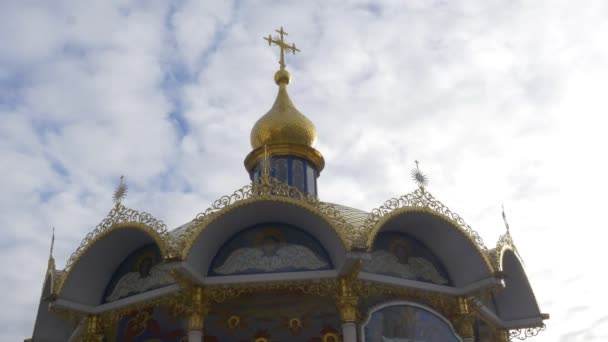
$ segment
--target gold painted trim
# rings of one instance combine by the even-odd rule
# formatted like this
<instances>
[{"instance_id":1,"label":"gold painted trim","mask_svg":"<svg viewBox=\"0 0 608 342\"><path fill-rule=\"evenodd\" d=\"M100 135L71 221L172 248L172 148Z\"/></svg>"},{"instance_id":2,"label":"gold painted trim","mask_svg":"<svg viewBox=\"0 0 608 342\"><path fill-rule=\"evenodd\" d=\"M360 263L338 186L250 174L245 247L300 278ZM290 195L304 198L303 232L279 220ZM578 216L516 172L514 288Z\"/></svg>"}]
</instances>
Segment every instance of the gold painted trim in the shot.
<instances>
[{"instance_id":1,"label":"gold painted trim","mask_svg":"<svg viewBox=\"0 0 608 342\"><path fill-rule=\"evenodd\" d=\"M380 231L385 224L399 216L408 214L409 213L424 213L435 217L445 222L464 236L472 245L484 262L490 274L493 274L495 270L486 252L487 248L483 249L470 233L452 219L439 212L427 207L415 206L398 208L386 213L380 218L366 235L367 241L366 239L365 247L367 250L371 250L375 240Z\"/></svg>"},{"instance_id":2,"label":"gold painted trim","mask_svg":"<svg viewBox=\"0 0 608 342\"><path fill-rule=\"evenodd\" d=\"M323 170L325 163L323 156L319 151L312 147L304 145L292 144L269 144L257 148L250 152L245 159L244 163L248 172L252 172L264 156L266 146L267 153L273 156L293 156L305 159L313 164L319 173Z\"/></svg>"}]
</instances>

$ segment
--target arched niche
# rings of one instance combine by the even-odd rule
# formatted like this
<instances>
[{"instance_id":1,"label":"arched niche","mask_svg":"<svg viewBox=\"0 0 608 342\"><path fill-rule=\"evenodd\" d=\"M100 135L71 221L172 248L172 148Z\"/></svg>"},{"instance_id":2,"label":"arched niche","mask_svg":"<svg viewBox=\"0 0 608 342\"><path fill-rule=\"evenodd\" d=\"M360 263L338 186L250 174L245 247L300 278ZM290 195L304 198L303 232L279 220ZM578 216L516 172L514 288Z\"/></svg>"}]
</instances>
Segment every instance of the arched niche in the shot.
<instances>
[{"instance_id":1,"label":"arched niche","mask_svg":"<svg viewBox=\"0 0 608 342\"><path fill-rule=\"evenodd\" d=\"M131 254L142 247L152 244L157 245L162 254L163 258L167 257L166 253L167 249L161 237L153 229L142 224L134 223L125 223L111 227L102 233L84 249L69 270L59 293L60 298L83 304L96 306L102 303L105 290L112 277L121 263Z\"/></svg>"},{"instance_id":2,"label":"arched niche","mask_svg":"<svg viewBox=\"0 0 608 342\"><path fill-rule=\"evenodd\" d=\"M291 225L306 232L316 239L328 253L332 264L336 268L341 267L345 258L346 248L341 238L332 225L331 221L311 208L301 206L296 203L269 200L250 202L227 210L217 217L209 219L193 238L190 248L186 252L185 262L202 277L207 275L213 259L217 254L220 248L233 236L246 228L265 223L275 223Z\"/></svg>"},{"instance_id":3,"label":"arched niche","mask_svg":"<svg viewBox=\"0 0 608 342\"><path fill-rule=\"evenodd\" d=\"M250 274L328 270L334 269L328 253L325 249L314 237L304 230L288 224L273 222L268 222L249 227L237 233L224 243L214 258L208 272L209 276L235 275Z\"/></svg>"},{"instance_id":4,"label":"arched niche","mask_svg":"<svg viewBox=\"0 0 608 342\"><path fill-rule=\"evenodd\" d=\"M164 267L162 263L163 257L157 245L153 243L144 246L138 249L125 258L115 271L105 289L103 297L103 302L111 302L137 294L163 287L174 283L174 279Z\"/></svg>"},{"instance_id":5,"label":"arched niche","mask_svg":"<svg viewBox=\"0 0 608 342\"><path fill-rule=\"evenodd\" d=\"M369 312L365 320L361 325L360 334L362 342L372 342L383 341L387 342L398 341L425 341L462 342L462 340L455 331L450 321L434 310L421 304L405 301L394 301L377 305L369 309Z\"/></svg>"},{"instance_id":6,"label":"arched niche","mask_svg":"<svg viewBox=\"0 0 608 342\"><path fill-rule=\"evenodd\" d=\"M514 251L509 247L505 247L500 253L500 267L505 276L505 288L495 294L496 313L502 320L507 321L529 319L539 319L541 316L540 310L520 259Z\"/></svg>"},{"instance_id":7,"label":"arched niche","mask_svg":"<svg viewBox=\"0 0 608 342\"><path fill-rule=\"evenodd\" d=\"M70 337L71 333L75 329L76 325L73 321L65 320L56 314L49 311L49 304L51 300L55 273L51 270L49 270L45 280L34 327L34 331L32 337L32 341L67 341Z\"/></svg>"},{"instance_id":8,"label":"arched niche","mask_svg":"<svg viewBox=\"0 0 608 342\"><path fill-rule=\"evenodd\" d=\"M482 250L471 238L466 232L442 215L429 211L416 208L400 208L383 217L377 224L370 238L371 246L380 232L397 232L404 233L421 242L437 257L448 273L453 285L457 287L462 287L492 276L493 271L489 259Z\"/></svg>"},{"instance_id":9,"label":"arched niche","mask_svg":"<svg viewBox=\"0 0 608 342\"><path fill-rule=\"evenodd\" d=\"M377 236L372 247L371 254L369 259L364 260L361 271L395 277L433 283L447 286L451 285L450 277L444 267L439 260L426 245L405 233L390 231L382 231Z\"/></svg>"}]
</instances>

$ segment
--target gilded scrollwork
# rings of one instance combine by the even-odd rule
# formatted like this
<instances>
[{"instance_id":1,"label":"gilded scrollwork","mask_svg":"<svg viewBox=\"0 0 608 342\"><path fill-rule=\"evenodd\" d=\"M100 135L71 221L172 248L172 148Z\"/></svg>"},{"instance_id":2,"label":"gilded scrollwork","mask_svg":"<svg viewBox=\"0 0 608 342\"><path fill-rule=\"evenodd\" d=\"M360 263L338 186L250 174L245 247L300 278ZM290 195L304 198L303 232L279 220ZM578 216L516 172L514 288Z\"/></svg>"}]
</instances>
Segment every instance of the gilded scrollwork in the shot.
<instances>
[{"instance_id":1,"label":"gilded scrollwork","mask_svg":"<svg viewBox=\"0 0 608 342\"><path fill-rule=\"evenodd\" d=\"M488 250L480 235L474 230L458 215L438 200L422 187L420 187L412 192L404 195L398 198L393 198L388 200L379 207L372 210L360 229L365 233L366 240L364 245L369 248L375 234L378 229L377 225L383 217L397 209L406 208L419 208L425 211L429 211L444 217L467 234L470 239L482 250Z\"/></svg>"},{"instance_id":2,"label":"gilded scrollwork","mask_svg":"<svg viewBox=\"0 0 608 342\"><path fill-rule=\"evenodd\" d=\"M496 270L502 270L501 265L501 261L504 251L508 249L512 250L519 258L519 254L512 237L508 230L506 233L500 236L495 249L492 254L493 258L493 263Z\"/></svg>"},{"instance_id":3,"label":"gilded scrollwork","mask_svg":"<svg viewBox=\"0 0 608 342\"><path fill-rule=\"evenodd\" d=\"M524 340L530 337L533 337L538 335L538 334L546 329L546 325L544 323L542 326L525 328L514 330L510 330L509 333L509 341L522 340Z\"/></svg>"},{"instance_id":4,"label":"gilded scrollwork","mask_svg":"<svg viewBox=\"0 0 608 342\"><path fill-rule=\"evenodd\" d=\"M89 232L82 241L79 247L72 253L65 266L67 272L89 248L109 231L117 227L128 227L128 224L145 228L154 232L161 237L159 247L162 253L166 256L171 256L172 239L168 232L166 224L162 221L155 218L150 214L145 212L140 212L136 210L128 208L118 202L109 213L96 227L93 231Z\"/></svg>"},{"instance_id":5,"label":"gilded scrollwork","mask_svg":"<svg viewBox=\"0 0 608 342\"><path fill-rule=\"evenodd\" d=\"M334 205L320 201L315 197L283 182L266 174L264 174L251 183L237 190L230 195L225 195L214 201L212 205L203 212L199 213L181 235L179 239L179 248L182 252L183 259L189 251L196 236L214 219L221 215L226 214L229 208L233 208L246 203L261 201L275 201L292 203L319 215L324 218L334 229L348 249L352 246L352 242L359 238L360 231L342 217L341 213Z\"/></svg>"}]
</instances>

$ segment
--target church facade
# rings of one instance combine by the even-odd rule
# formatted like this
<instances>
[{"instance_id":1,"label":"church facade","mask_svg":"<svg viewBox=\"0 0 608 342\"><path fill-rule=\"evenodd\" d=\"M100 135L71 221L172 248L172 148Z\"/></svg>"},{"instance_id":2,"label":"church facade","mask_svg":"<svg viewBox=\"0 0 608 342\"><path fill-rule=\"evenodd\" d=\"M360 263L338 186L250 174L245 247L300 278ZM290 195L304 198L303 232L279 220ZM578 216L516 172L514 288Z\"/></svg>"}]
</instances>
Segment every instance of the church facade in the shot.
<instances>
[{"instance_id":1,"label":"church facade","mask_svg":"<svg viewBox=\"0 0 608 342\"><path fill-rule=\"evenodd\" d=\"M284 54L299 51L294 44L287 44L283 28L264 39L280 48L280 68L274 78L279 90L273 107L254 124L250 137L252 150L244 161L251 183L217 200L210 207L182 226L171 229L152 215L126 207L122 202L127 189L122 179L114 195L115 204L109 213L82 242L63 267L58 269L51 254L31 340L37 342L82 341L150 342L215 341L254 342L287 341L310 342L441 342L508 341L536 335L543 328L548 315L541 313L509 229L491 249L464 220L434 197L427 189L427 177L416 167L412 172L417 189L398 198L392 198L368 212L320 200L316 182L325 165L323 155L315 149L316 131L312 122L295 108L286 90L291 78L285 67Z\"/></svg>"}]
</instances>

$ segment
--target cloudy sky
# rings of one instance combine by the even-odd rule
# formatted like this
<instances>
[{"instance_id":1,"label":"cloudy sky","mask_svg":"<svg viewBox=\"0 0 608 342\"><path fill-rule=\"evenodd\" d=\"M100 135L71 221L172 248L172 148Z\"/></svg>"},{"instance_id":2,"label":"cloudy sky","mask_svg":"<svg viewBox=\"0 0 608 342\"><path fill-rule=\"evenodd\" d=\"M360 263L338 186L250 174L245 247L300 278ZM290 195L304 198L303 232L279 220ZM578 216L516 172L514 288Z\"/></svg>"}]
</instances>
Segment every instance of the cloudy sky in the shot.
<instances>
[{"instance_id":1,"label":"cloudy sky","mask_svg":"<svg viewBox=\"0 0 608 342\"><path fill-rule=\"evenodd\" d=\"M242 161L249 151L249 132L255 121L271 107L277 90L272 78L277 66L277 50L269 48L261 38L283 25L302 52L287 61L293 77L289 92L297 107L315 123L319 133L318 146L328 163L319 181L321 199L370 210L389 198L414 190L409 174L416 158L430 179L429 191L458 213L492 246L504 230L500 206L504 202L512 231L543 312L551 313L547 331L531 341L603 341L608 339L607 300L601 284L608 280L604 270L605 204L601 196L608 188L606 154L606 103L608 84L608 3L604 1L443 0L379 1L75 1L0 1L0 259L6 265L1 277L0 341L17 341L31 335L47 260L52 227L56 227L56 260L61 267L86 233L92 230L112 206L111 195L122 173L130 186L126 205L149 212L173 226L187 222L217 198L248 182Z\"/></svg>"}]
</instances>

